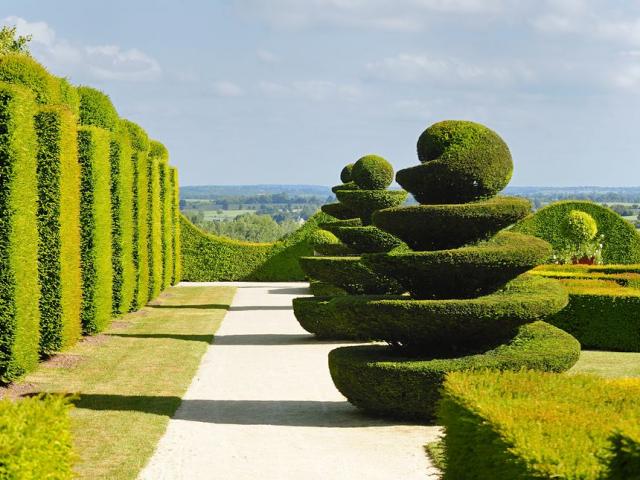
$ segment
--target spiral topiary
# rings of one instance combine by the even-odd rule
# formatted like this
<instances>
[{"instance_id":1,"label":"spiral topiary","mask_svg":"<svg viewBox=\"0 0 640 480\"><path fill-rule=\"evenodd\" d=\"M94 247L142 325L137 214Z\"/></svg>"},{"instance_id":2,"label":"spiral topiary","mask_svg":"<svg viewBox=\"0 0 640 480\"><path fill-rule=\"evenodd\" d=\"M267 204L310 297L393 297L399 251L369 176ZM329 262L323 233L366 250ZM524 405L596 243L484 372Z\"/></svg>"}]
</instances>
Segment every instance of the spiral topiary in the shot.
<instances>
[{"instance_id":1,"label":"spiral topiary","mask_svg":"<svg viewBox=\"0 0 640 480\"><path fill-rule=\"evenodd\" d=\"M350 332L352 337L386 341L389 345L344 347L332 351L329 356L330 371L336 387L355 405L373 414L429 422L433 420L442 382L448 372L484 368L517 370L526 368L561 372L573 365L579 356L579 343L568 334L542 321L567 305L567 293L555 282L529 276L524 272L550 258L551 246L542 240L522 234L499 231L529 214L530 206L526 200L494 195L510 181L512 165L508 149L498 135L482 125L471 122L446 121L428 128L419 139L418 150L422 165L399 171L396 179L422 203L417 206L388 208L372 213L373 225L404 240L410 247L362 255L362 262L378 274L394 278L411 296L350 295L325 299L305 299L309 305L308 321Z\"/></svg>"}]
</instances>

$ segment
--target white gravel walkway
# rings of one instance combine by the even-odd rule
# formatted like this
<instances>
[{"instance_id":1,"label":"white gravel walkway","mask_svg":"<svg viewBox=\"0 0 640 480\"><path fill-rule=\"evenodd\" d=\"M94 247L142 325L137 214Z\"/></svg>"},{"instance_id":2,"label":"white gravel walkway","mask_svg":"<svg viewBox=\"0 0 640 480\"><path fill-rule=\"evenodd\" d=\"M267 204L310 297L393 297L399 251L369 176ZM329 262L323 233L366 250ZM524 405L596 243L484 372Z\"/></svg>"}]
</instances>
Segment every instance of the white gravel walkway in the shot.
<instances>
[{"instance_id":1,"label":"white gravel walkway","mask_svg":"<svg viewBox=\"0 0 640 480\"><path fill-rule=\"evenodd\" d=\"M202 361L199 370L150 462L140 475L141 479L184 479L337 480L346 479L369 480L404 480L438 478L425 456L423 445L435 439L439 433L439 428L390 423L367 417L349 404L334 387L327 366L327 353L342 343L318 341L301 329L291 310L291 299L306 293L306 283L193 283L181 285L229 285L238 287L232 306Z\"/></svg>"}]
</instances>

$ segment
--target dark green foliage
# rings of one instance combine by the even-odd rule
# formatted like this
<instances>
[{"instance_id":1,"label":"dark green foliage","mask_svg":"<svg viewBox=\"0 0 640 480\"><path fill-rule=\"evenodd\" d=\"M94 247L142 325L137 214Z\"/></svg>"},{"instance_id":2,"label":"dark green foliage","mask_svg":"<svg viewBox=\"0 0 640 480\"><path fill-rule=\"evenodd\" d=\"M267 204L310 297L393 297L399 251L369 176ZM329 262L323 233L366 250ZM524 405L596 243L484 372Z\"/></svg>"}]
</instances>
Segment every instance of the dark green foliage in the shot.
<instances>
[{"instance_id":1,"label":"dark green foliage","mask_svg":"<svg viewBox=\"0 0 640 480\"><path fill-rule=\"evenodd\" d=\"M80 127L78 131L78 157L81 169L81 207L80 212L81 234L81 259L83 294L81 318L84 333L91 334L102 331L110 322L112 311L112 258L110 189L111 191L109 152L110 133L97 127Z\"/></svg>"},{"instance_id":2,"label":"dark green foliage","mask_svg":"<svg viewBox=\"0 0 640 480\"><path fill-rule=\"evenodd\" d=\"M590 349L614 351L640 352L640 289L634 288L625 288L613 283L588 280L582 281L576 281L568 280L563 282L569 293L569 305L564 309L548 319L549 322L568 332L578 339L584 348Z\"/></svg>"},{"instance_id":3,"label":"dark green foliage","mask_svg":"<svg viewBox=\"0 0 640 480\"><path fill-rule=\"evenodd\" d=\"M382 346L341 347L329 353L329 367L334 382L343 395L353 404L373 414L423 422L435 421L436 408L445 376L451 372L491 369L498 370L519 370L525 368L561 372L571 367L578 359L580 347L577 341L564 332L543 322L535 322L520 327L516 335L507 343L483 352L455 358L408 357Z\"/></svg>"},{"instance_id":4,"label":"dark green foliage","mask_svg":"<svg viewBox=\"0 0 640 480\"><path fill-rule=\"evenodd\" d=\"M333 203L331 204L326 204L321 206L321 211L329 215L338 219L344 220L353 218L357 216L356 213L341 203Z\"/></svg>"},{"instance_id":5,"label":"dark green foliage","mask_svg":"<svg viewBox=\"0 0 640 480\"><path fill-rule=\"evenodd\" d=\"M308 238L318 227L318 223L330 219L325 214L319 213L309 219L305 225L288 237L273 243L253 243L238 241L205 233L190 223L184 216L180 216L183 268L182 278L186 281L301 281L306 277L297 262L300 257L312 255L314 250Z\"/></svg>"},{"instance_id":6,"label":"dark green foliage","mask_svg":"<svg viewBox=\"0 0 640 480\"><path fill-rule=\"evenodd\" d=\"M412 193L420 204L436 204L463 203L491 197L506 187L512 175L513 165L508 147L496 133L482 125L467 121L443 121L433 125L423 132L417 143L418 158L423 164L398 171L396 177L397 182L406 190Z\"/></svg>"},{"instance_id":7,"label":"dark green foliage","mask_svg":"<svg viewBox=\"0 0 640 480\"><path fill-rule=\"evenodd\" d=\"M549 259L552 253L550 245L542 240L526 235L505 232L484 243L478 245L448 250L415 252L402 250L388 254L364 255L363 262L377 272L384 273L395 279L409 291L414 298L469 298L494 292L510 280Z\"/></svg>"},{"instance_id":8,"label":"dark green foliage","mask_svg":"<svg viewBox=\"0 0 640 480\"><path fill-rule=\"evenodd\" d=\"M387 277L375 273L361 262L360 257L354 256L346 256L344 257L303 257L299 259L300 266L306 275L310 278L334 285L352 294L373 294L398 293L401 289L397 282Z\"/></svg>"},{"instance_id":9,"label":"dark green foliage","mask_svg":"<svg viewBox=\"0 0 640 480\"><path fill-rule=\"evenodd\" d=\"M37 247L38 243L37 220L37 166L36 155L37 147L33 119L35 111L33 95L24 88L0 83L0 383L9 382L35 367L38 361L39 339L39 296Z\"/></svg>"},{"instance_id":10,"label":"dark green foliage","mask_svg":"<svg viewBox=\"0 0 640 480\"><path fill-rule=\"evenodd\" d=\"M310 293L316 297L331 297L339 295L346 295L345 291L339 288L327 283L314 280L310 280L310 284L309 289ZM294 303L296 300L294 298Z\"/></svg>"},{"instance_id":11,"label":"dark green foliage","mask_svg":"<svg viewBox=\"0 0 640 480\"><path fill-rule=\"evenodd\" d=\"M355 218L343 220L333 220L325 216L324 220L318 223L318 227L325 230L329 231L335 234L336 229L342 227L351 227L362 226L362 222L359 218Z\"/></svg>"},{"instance_id":12,"label":"dark green foliage","mask_svg":"<svg viewBox=\"0 0 640 480\"><path fill-rule=\"evenodd\" d=\"M35 127L37 138L38 219L38 271L41 290L40 305L40 354L47 356L75 343L81 335L80 308L82 299L80 261L79 193L80 175L77 152L75 118L68 109L60 107L45 107L35 115Z\"/></svg>"},{"instance_id":13,"label":"dark green foliage","mask_svg":"<svg viewBox=\"0 0 640 480\"><path fill-rule=\"evenodd\" d=\"M627 264L640 263L640 238L633 225L625 220L612 210L592 202L582 201L562 201L550 205L541 209L534 214L526 218L514 226L514 231L536 236L545 240L551 244L557 252L570 246L571 239L567 237L564 226L569 216L572 211L579 211L587 213L596 221L598 233L604 235L602 254L603 263L610 263Z\"/></svg>"},{"instance_id":14,"label":"dark green foliage","mask_svg":"<svg viewBox=\"0 0 640 480\"><path fill-rule=\"evenodd\" d=\"M352 172L354 165L353 163L348 163L342 170L340 174L340 178L343 183L348 183L352 181Z\"/></svg>"},{"instance_id":15,"label":"dark green foliage","mask_svg":"<svg viewBox=\"0 0 640 480\"><path fill-rule=\"evenodd\" d=\"M337 185L331 188L332 192L335 193L340 190L355 190L359 189L358 185L355 184L355 182L348 182L343 184Z\"/></svg>"},{"instance_id":16,"label":"dark green foliage","mask_svg":"<svg viewBox=\"0 0 640 480\"><path fill-rule=\"evenodd\" d=\"M411 300L404 297L389 297L368 295L328 298L302 298L294 300L294 310L299 321L309 318L305 324L316 325L315 330L322 329L324 336L329 336L331 327L337 332L351 332L354 337L375 340L385 340L393 344L401 345L413 353L425 353L448 355L468 351L508 339L518 327L526 323L542 319L567 305L567 294L556 282L545 279L522 276L512 281L504 290L479 298L452 300Z\"/></svg>"},{"instance_id":17,"label":"dark green foliage","mask_svg":"<svg viewBox=\"0 0 640 480\"><path fill-rule=\"evenodd\" d=\"M363 224L367 225L371 223L371 215L377 210L398 206L405 202L407 196L407 192L400 190L340 190L336 192L337 199L355 213L361 219Z\"/></svg>"},{"instance_id":18,"label":"dark green foliage","mask_svg":"<svg viewBox=\"0 0 640 480\"><path fill-rule=\"evenodd\" d=\"M403 242L396 237L385 232L373 226L356 226L354 227L338 227L332 228L336 236L349 248L353 251L361 253L370 253L387 252L395 248L402 246Z\"/></svg>"},{"instance_id":19,"label":"dark green foliage","mask_svg":"<svg viewBox=\"0 0 640 480\"><path fill-rule=\"evenodd\" d=\"M373 216L373 222L377 227L398 237L415 250L435 250L456 248L480 240L486 240L498 232L525 217L530 212L530 204L528 200L514 197L496 197L485 201L466 204L438 205L426 205L392 208L377 212Z\"/></svg>"},{"instance_id":20,"label":"dark green foliage","mask_svg":"<svg viewBox=\"0 0 640 480\"><path fill-rule=\"evenodd\" d=\"M77 88L80 99L79 123L82 125L99 127L113 132L118 129L120 122L118 114L109 97L99 90L86 86L82 86Z\"/></svg>"},{"instance_id":21,"label":"dark green foliage","mask_svg":"<svg viewBox=\"0 0 640 480\"><path fill-rule=\"evenodd\" d=\"M332 256L336 256L354 254L355 252L345 245L341 243L339 239L332 233L326 230L318 229L309 237L309 241L312 246L314 251L322 255Z\"/></svg>"},{"instance_id":22,"label":"dark green foliage","mask_svg":"<svg viewBox=\"0 0 640 480\"><path fill-rule=\"evenodd\" d=\"M496 480L537 479L597 480L610 479L629 480L639 478L637 422L640 412L640 382L636 379L606 380L595 376L579 375L568 376L529 371L513 372L484 371L471 373L453 372L446 379L438 416L446 431L444 439L446 460L445 480L465 480L488 479ZM622 436L635 438L635 446L624 441Z\"/></svg>"},{"instance_id":23,"label":"dark green foliage","mask_svg":"<svg viewBox=\"0 0 640 480\"><path fill-rule=\"evenodd\" d=\"M394 173L393 168L389 162L382 157L375 155L367 155L360 158L353 166L350 173L351 178L361 189L368 190L384 190L392 183Z\"/></svg>"},{"instance_id":24,"label":"dark green foliage","mask_svg":"<svg viewBox=\"0 0 640 480\"><path fill-rule=\"evenodd\" d=\"M72 469L76 456L73 451L71 428L69 413L71 406L68 400L61 396L38 396L15 401L6 399L0 401L0 479L42 479L71 480L74 476Z\"/></svg>"}]
</instances>

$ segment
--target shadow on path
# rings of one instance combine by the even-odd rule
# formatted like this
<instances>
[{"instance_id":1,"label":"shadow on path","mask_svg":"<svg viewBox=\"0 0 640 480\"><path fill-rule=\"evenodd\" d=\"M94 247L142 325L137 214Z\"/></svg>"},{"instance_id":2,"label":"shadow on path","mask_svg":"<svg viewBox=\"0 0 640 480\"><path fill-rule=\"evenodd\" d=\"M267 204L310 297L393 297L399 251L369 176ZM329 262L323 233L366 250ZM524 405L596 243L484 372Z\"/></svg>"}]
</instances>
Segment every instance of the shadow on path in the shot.
<instances>
[{"instance_id":1,"label":"shadow on path","mask_svg":"<svg viewBox=\"0 0 640 480\"><path fill-rule=\"evenodd\" d=\"M196 334L184 334L162 333L147 334L123 333L108 333L107 336L127 338L156 339L170 339L190 341L199 341L211 344L213 339L213 334L204 334L200 335Z\"/></svg>"},{"instance_id":2,"label":"shadow on path","mask_svg":"<svg viewBox=\"0 0 640 480\"><path fill-rule=\"evenodd\" d=\"M225 310L229 309L230 305L220 304L200 304L192 305L178 304L174 305L166 304L160 305L146 305L147 308L162 309L202 309L221 310Z\"/></svg>"},{"instance_id":3,"label":"shadow on path","mask_svg":"<svg viewBox=\"0 0 640 480\"><path fill-rule=\"evenodd\" d=\"M268 294L278 294L299 295L309 295L310 291L308 287L293 287L295 288L287 287L281 288L273 288L268 290Z\"/></svg>"},{"instance_id":4,"label":"shadow on path","mask_svg":"<svg viewBox=\"0 0 640 480\"><path fill-rule=\"evenodd\" d=\"M216 335L213 342L216 345L272 345L307 345L311 346L321 344L341 344L350 343L350 341L332 340L320 340L310 334L239 334L235 335Z\"/></svg>"},{"instance_id":5,"label":"shadow on path","mask_svg":"<svg viewBox=\"0 0 640 480\"><path fill-rule=\"evenodd\" d=\"M257 306L252 305L250 306L233 306L228 309L230 311L281 311L292 310L292 305L283 305L273 306L275 305L261 306L257 305Z\"/></svg>"}]
</instances>

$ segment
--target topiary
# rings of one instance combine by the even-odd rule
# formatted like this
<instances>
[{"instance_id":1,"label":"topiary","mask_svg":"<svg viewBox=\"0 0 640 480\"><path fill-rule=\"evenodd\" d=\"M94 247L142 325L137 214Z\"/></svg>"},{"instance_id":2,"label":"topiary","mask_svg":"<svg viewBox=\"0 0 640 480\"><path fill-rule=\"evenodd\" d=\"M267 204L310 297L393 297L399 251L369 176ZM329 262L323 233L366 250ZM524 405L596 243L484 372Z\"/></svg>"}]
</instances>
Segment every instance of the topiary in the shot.
<instances>
[{"instance_id":1,"label":"topiary","mask_svg":"<svg viewBox=\"0 0 640 480\"><path fill-rule=\"evenodd\" d=\"M352 182L352 172L354 165L353 163L348 163L342 170L340 174L340 178L343 183L345 184L351 182Z\"/></svg>"},{"instance_id":2,"label":"topiary","mask_svg":"<svg viewBox=\"0 0 640 480\"><path fill-rule=\"evenodd\" d=\"M598 231L598 228L596 223L592 216L585 212L574 210L569 213L565 223L565 231L568 237L578 243L586 242L593 239L596 235Z\"/></svg>"},{"instance_id":3,"label":"topiary","mask_svg":"<svg viewBox=\"0 0 640 480\"><path fill-rule=\"evenodd\" d=\"M361 188L365 190L382 190L386 188L392 183L394 171L390 163L385 159L377 155L370 154L362 157L352 166L350 174L352 180Z\"/></svg>"},{"instance_id":4,"label":"topiary","mask_svg":"<svg viewBox=\"0 0 640 480\"><path fill-rule=\"evenodd\" d=\"M110 131L115 132L119 126L119 116L109 97L99 90L85 86L81 86L77 88L80 98L80 114L79 123L83 125L100 127Z\"/></svg>"},{"instance_id":5,"label":"topiary","mask_svg":"<svg viewBox=\"0 0 640 480\"><path fill-rule=\"evenodd\" d=\"M436 124L425 131L417 142L422 165L398 172L398 181L410 191L423 205L379 210L371 215L374 226L401 237L412 250L403 246L383 253L362 254L362 262L380 276L395 279L410 296L343 295L332 298L307 298L294 300L294 307L299 319L326 335L333 328L354 338L386 341L390 346L355 346L336 349L328 356L331 375L338 389L353 404L372 413L415 420L432 421L441 386L447 372L480 368L566 370L578 359L579 343L569 335L539 320L560 311L567 303L567 293L553 280L537 278L524 274L530 268L547 260L551 253L550 245L536 238L520 234L499 231L527 215L530 206L526 200L493 196L506 185L512 170L511 158L505 143L493 132L480 124L448 121ZM344 200L360 191L340 191L337 198ZM362 204L372 196L359 195ZM333 230L339 238L340 226Z\"/></svg>"},{"instance_id":6,"label":"topiary","mask_svg":"<svg viewBox=\"0 0 640 480\"><path fill-rule=\"evenodd\" d=\"M16 53L14 54L0 55L0 81L12 84L21 85L33 91L35 95L36 102L40 104L55 104L60 103L61 90L57 79L47 71L44 67L31 57L23 54Z\"/></svg>"}]
</instances>

